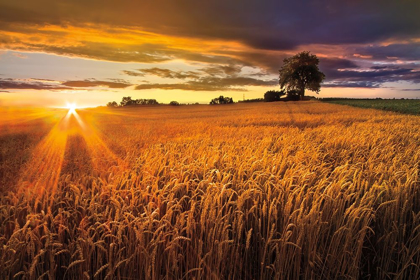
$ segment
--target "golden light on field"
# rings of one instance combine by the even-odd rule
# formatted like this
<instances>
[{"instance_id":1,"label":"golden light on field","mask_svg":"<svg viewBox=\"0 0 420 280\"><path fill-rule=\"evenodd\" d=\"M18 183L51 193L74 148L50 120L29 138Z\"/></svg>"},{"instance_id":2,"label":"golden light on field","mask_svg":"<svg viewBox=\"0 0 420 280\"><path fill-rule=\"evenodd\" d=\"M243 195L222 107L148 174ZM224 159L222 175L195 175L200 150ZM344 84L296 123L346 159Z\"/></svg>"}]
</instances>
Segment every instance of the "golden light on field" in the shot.
<instances>
[{"instance_id":1,"label":"golden light on field","mask_svg":"<svg viewBox=\"0 0 420 280\"><path fill-rule=\"evenodd\" d=\"M65 121L68 122L71 118L75 118L78 124L78 126L84 130L86 129L86 125L85 124L77 112L76 109L78 109L76 103L67 103L66 107L68 110L67 114L65 118ZM68 129L74 129L76 126L73 125L73 126Z\"/></svg>"},{"instance_id":2,"label":"golden light on field","mask_svg":"<svg viewBox=\"0 0 420 280\"><path fill-rule=\"evenodd\" d=\"M420 258L420 210L419 165L420 117L366 109L308 101L270 104L265 103L204 106L157 107L77 110L71 116L66 109L56 116L40 114L42 121L26 121L22 112L0 122L1 148L13 148L22 154L9 153L10 164L0 166L2 174L11 174L21 179L7 186L0 197L0 270L6 279L20 276L32 279L46 274L53 279L97 278L134 279L356 279L375 274L375 279L420 279L420 267L416 264Z\"/></svg>"}]
</instances>

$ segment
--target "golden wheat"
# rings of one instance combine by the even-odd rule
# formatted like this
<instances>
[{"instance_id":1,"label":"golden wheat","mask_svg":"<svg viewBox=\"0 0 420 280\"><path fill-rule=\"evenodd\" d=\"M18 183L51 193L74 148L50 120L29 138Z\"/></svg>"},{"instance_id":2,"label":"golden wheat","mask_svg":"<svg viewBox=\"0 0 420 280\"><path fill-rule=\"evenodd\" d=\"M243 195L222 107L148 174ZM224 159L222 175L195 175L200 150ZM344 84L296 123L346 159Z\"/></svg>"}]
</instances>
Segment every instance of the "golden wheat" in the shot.
<instances>
[{"instance_id":1,"label":"golden wheat","mask_svg":"<svg viewBox=\"0 0 420 280\"><path fill-rule=\"evenodd\" d=\"M420 143L420 117L313 102L290 102L268 104L237 104L230 106L193 106L122 109L93 109L78 112L85 125L81 127L71 118L67 124L56 124L61 120L59 111L15 112L0 122L0 145L7 157L2 163L18 162L8 169L2 166L1 170L10 181L2 181L0 200L0 278L101 279L410 279L420 279L420 185L419 181ZM35 130L41 122L43 129ZM44 160L45 154L54 157ZM15 154L9 151L23 149Z\"/></svg>"}]
</instances>

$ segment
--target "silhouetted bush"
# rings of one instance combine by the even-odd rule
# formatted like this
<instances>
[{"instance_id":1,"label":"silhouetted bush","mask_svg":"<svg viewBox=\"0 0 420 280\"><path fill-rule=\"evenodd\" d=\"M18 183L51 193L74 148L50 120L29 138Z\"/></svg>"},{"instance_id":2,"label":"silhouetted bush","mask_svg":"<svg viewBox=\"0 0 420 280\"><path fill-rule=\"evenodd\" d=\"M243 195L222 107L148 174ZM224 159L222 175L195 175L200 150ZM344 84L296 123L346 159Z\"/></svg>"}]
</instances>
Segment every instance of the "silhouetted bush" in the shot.
<instances>
[{"instance_id":1,"label":"silhouetted bush","mask_svg":"<svg viewBox=\"0 0 420 280\"><path fill-rule=\"evenodd\" d=\"M287 96L288 100L297 101L301 99L300 94L301 93L297 90L290 90L287 92Z\"/></svg>"},{"instance_id":2,"label":"silhouetted bush","mask_svg":"<svg viewBox=\"0 0 420 280\"><path fill-rule=\"evenodd\" d=\"M179 106L180 105L179 102L175 101L172 101L168 104L174 106Z\"/></svg>"},{"instance_id":3,"label":"silhouetted bush","mask_svg":"<svg viewBox=\"0 0 420 280\"><path fill-rule=\"evenodd\" d=\"M280 97L286 94L284 93L286 92L282 91L268 90L264 95L264 102L267 102L280 101Z\"/></svg>"}]
</instances>

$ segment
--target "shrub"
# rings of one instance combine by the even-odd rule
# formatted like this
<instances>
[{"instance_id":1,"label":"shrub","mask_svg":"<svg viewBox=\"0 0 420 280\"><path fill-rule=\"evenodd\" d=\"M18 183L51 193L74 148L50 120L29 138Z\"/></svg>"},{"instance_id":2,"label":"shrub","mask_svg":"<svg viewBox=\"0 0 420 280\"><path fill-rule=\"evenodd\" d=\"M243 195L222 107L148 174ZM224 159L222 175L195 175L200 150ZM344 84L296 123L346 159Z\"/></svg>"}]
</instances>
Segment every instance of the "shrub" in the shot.
<instances>
[{"instance_id":1,"label":"shrub","mask_svg":"<svg viewBox=\"0 0 420 280\"><path fill-rule=\"evenodd\" d=\"M264 94L264 102L267 102L280 101L280 96L281 96L285 95L284 91L280 91L270 90Z\"/></svg>"},{"instance_id":2,"label":"shrub","mask_svg":"<svg viewBox=\"0 0 420 280\"><path fill-rule=\"evenodd\" d=\"M290 100L296 101L300 100L300 94L298 90L289 90L287 93L287 98Z\"/></svg>"}]
</instances>

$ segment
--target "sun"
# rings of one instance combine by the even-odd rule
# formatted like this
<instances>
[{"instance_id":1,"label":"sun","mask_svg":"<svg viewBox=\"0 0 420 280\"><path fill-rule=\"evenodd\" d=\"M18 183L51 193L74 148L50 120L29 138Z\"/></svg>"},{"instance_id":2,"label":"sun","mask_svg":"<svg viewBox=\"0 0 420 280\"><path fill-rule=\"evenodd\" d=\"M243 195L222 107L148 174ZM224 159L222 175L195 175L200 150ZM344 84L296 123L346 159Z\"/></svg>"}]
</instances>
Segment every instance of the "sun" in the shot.
<instances>
[{"instance_id":1,"label":"sun","mask_svg":"<svg viewBox=\"0 0 420 280\"><path fill-rule=\"evenodd\" d=\"M75 114L76 112L77 105L74 103L67 103L66 109L67 108L69 109L68 113L71 114Z\"/></svg>"}]
</instances>

